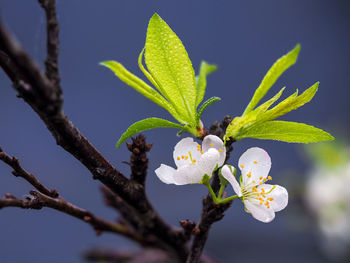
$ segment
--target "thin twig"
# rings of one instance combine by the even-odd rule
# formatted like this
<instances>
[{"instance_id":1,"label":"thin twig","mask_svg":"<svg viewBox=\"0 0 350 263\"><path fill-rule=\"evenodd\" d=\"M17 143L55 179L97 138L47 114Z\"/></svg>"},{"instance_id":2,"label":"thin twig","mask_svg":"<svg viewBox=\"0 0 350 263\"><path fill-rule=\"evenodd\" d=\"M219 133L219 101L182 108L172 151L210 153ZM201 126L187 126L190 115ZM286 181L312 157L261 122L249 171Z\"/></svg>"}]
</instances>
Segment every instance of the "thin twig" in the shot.
<instances>
[{"instance_id":1,"label":"thin twig","mask_svg":"<svg viewBox=\"0 0 350 263\"><path fill-rule=\"evenodd\" d=\"M55 198L58 197L58 192L55 190L51 190L47 188L32 174L28 172L24 169L21 166L19 161L16 157L12 157L7 154L7 153L3 152L2 148L0 146L0 160L7 164L8 165L13 168L12 174L17 177L21 177L27 181L39 191L44 194L51 197Z\"/></svg>"},{"instance_id":2,"label":"thin twig","mask_svg":"<svg viewBox=\"0 0 350 263\"><path fill-rule=\"evenodd\" d=\"M60 84L60 79L58 67L59 42L59 26L56 15L56 0L37 0L45 11L46 15L47 35L47 57L45 62L46 68L46 75L56 88L59 93L61 93Z\"/></svg>"},{"instance_id":3,"label":"thin twig","mask_svg":"<svg viewBox=\"0 0 350 263\"><path fill-rule=\"evenodd\" d=\"M11 195L6 195L6 198L0 198L0 209L7 207L17 207L25 209L35 209L39 210L45 207L51 208L72 216L81 220L91 225L98 235L102 232L111 232L119 234L138 242L142 242L142 237L135 233L125 226L123 225L106 220L95 215L89 211L78 207L68 202L61 197L54 198L34 190L30 191L31 197L24 199L18 199Z\"/></svg>"}]
</instances>

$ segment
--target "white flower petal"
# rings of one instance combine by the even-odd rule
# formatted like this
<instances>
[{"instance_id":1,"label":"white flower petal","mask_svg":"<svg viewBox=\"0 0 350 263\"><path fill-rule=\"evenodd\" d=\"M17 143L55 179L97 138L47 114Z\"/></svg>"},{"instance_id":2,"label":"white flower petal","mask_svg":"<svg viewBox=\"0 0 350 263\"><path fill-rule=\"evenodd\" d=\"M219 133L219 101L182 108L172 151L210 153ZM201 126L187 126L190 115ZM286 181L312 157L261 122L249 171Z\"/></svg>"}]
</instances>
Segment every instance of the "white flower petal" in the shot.
<instances>
[{"instance_id":1,"label":"white flower petal","mask_svg":"<svg viewBox=\"0 0 350 263\"><path fill-rule=\"evenodd\" d=\"M221 173L224 178L231 184L235 193L240 197L242 196L242 193L241 188L235 177L232 173L230 169L227 165L224 165L221 170Z\"/></svg>"},{"instance_id":2,"label":"white flower petal","mask_svg":"<svg viewBox=\"0 0 350 263\"><path fill-rule=\"evenodd\" d=\"M155 170L155 172L158 177L163 183L170 184L177 184L174 179L174 177L173 177L176 171L174 168L163 164L161 164L161 166Z\"/></svg>"},{"instance_id":3,"label":"white flower petal","mask_svg":"<svg viewBox=\"0 0 350 263\"><path fill-rule=\"evenodd\" d=\"M216 149L212 148L214 149L210 149L203 154L202 153L201 157L196 165L197 165L200 170L201 170L203 175L208 174L206 175L211 176L214 169L217 166L220 156L219 152Z\"/></svg>"},{"instance_id":4,"label":"white flower petal","mask_svg":"<svg viewBox=\"0 0 350 263\"><path fill-rule=\"evenodd\" d=\"M221 167L224 163L226 156L226 149L223 144L223 141L218 137L214 135L208 135L203 139L202 146L202 150L205 152L209 150L211 148L217 149L219 151L220 155L218 166Z\"/></svg>"},{"instance_id":5,"label":"white flower petal","mask_svg":"<svg viewBox=\"0 0 350 263\"><path fill-rule=\"evenodd\" d=\"M204 175L197 165L193 165L189 164L191 165L187 165L179 167L174 174L174 180L178 185L182 185L195 183L199 183L201 182Z\"/></svg>"},{"instance_id":6,"label":"white flower petal","mask_svg":"<svg viewBox=\"0 0 350 263\"><path fill-rule=\"evenodd\" d=\"M239 168L241 168L243 185L251 184L256 185L260 182L264 182L262 181L267 177L271 167L271 159L267 152L259 147L254 147L249 149L243 153L239 160Z\"/></svg>"},{"instance_id":7,"label":"white flower petal","mask_svg":"<svg viewBox=\"0 0 350 263\"><path fill-rule=\"evenodd\" d=\"M247 210L251 213L254 218L262 222L267 223L271 222L274 219L275 215L275 214L272 208L268 208L265 206L258 203L254 203L247 200L244 200L244 203Z\"/></svg>"},{"instance_id":8,"label":"white flower petal","mask_svg":"<svg viewBox=\"0 0 350 263\"><path fill-rule=\"evenodd\" d=\"M188 137L179 141L176 145L174 149L173 156L176 166L179 167L186 165L191 164L193 159L197 159L197 162L201 155L199 144L193 141L193 138L189 137Z\"/></svg>"},{"instance_id":9,"label":"white flower petal","mask_svg":"<svg viewBox=\"0 0 350 263\"><path fill-rule=\"evenodd\" d=\"M256 188L259 190L263 188L267 194L266 195L267 198L274 198L272 199L274 200L270 201L270 205L275 212L281 211L282 210L287 206L288 202L288 193L286 189L284 187L277 185L264 184Z\"/></svg>"}]
</instances>

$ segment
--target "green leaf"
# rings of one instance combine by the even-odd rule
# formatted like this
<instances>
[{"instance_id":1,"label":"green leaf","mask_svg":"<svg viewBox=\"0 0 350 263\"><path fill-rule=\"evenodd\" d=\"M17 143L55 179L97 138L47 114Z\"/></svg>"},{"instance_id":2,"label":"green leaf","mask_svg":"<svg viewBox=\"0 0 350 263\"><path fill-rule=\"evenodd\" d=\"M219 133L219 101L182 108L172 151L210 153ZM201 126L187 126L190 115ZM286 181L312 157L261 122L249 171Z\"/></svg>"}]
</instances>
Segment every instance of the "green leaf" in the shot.
<instances>
[{"instance_id":1,"label":"green leaf","mask_svg":"<svg viewBox=\"0 0 350 263\"><path fill-rule=\"evenodd\" d=\"M259 114L261 114L265 112L266 112L267 109L275 102L279 99L283 92L285 88L285 87L283 88L273 97L272 98L261 105L254 110L255 111Z\"/></svg>"},{"instance_id":2,"label":"green leaf","mask_svg":"<svg viewBox=\"0 0 350 263\"><path fill-rule=\"evenodd\" d=\"M143 48L139 55L138 62L139 67L144 74L153 85L159 90L161 90L161 87L160 89L159 85L149 72L147 71L143 65L142 61L144 53L145 48Z\"/></svg>"},{"instance_id":3,"label":"green leaf","mask_svg":"<svg viewBox=\"0 0 350 263\"><path fill-rule=\"evenodd\" d=\"M288 113L289 112L298 108L302 106L308 102L313 98L317 91L318 90L319 82L317 82L305 91L299 96L298 95L298 91L297 91L289 97L277 105L273 108L267 111L266 112L262 118L264 120L272 120L277 118Z\"/></svg>"},{"instance_id":4,"label":"green leaf","mask_svg":"<svg viewBox=\"0 0 350 263\"><path fill-rule=\"evenodd\" d=\"M201 63L200 69L199 76L196 77L197 96L196 99L196 109L198 106L202 101L204 97L206 88L207 81L206 80L207 75L208 75L217 70L217 66L216 65L208 64L207 62L203 61Z\"/></svg>"},{"instance_id":5,"label":"green leaf","mask_svg":"<svg viewBox=\"0 0 350 263\"><path fill-rule=\"evenodd\" d=\"M150 130L150 129L163 127L166 128L174 128L183 130L186 128L179 124L171 122L170 121L158 118L148 118L137 122L133 124L124 132L120 138L117 143L116 148L119 148L122 143L129 138L134 135L138 133L146 130Z\"/></svg>"},{"instance_id":6,"label":"green leaf","mask_svg":"<svg viewBox=\"0 0 350 263\"><path fill-rule=\"evenodd\" d=\"M253 96L244 113L244 114L248 113L254 109L259 102L265 95L272 86L283 73L291 66L296 62L300 49L299 43L294 49L276 61L266 74L258 88L256 90Z\"/></svg>"},{"instance_id":7,"label":"green leaf","mask_svg":"<svg viewBox=\"0 0 350 263\"><path fill-rule=\"evenodd\" d=\"M145 60L147 68L155 81L159 86L159 90L168 101L190 122L195 125L196 107L195 109L196 91L195 76L192 64L184 47L181 41L166 23L155 13L148 24L147 34L145 48Z\"/></svg>"},{"instance_id":8,"label":"green leaf","mask_svg":"<svg viewBox=\"0 0 350 263\"><path fill-rule=\"evenodd\" d=\"M106 61L99 64L110 69L118 78L144 96L165 109L172 115L173 115L175 119L182 123L186 123L186 121L182 118L180 114L178 114L172 105L163 97L155 90L142 80L130 72L121 64L115 61Z\"/></svg>"},{"instance_id":9,"label":"green leaf","mask_svg":"<svg viewBox=\"0 0 350 263\"><path fill-rule=\"evenodd\" d=\"M230 137L237 138L242 131L240 130L247 128L252 128L258 126L267 121L273 120L285 114L302 106L306 103L310 101L314 96L317 91L319 83L317 82L299 96L297 91L287 98L271 109L267 110L270 105L280 97L284 89L283 89L278 93L271 99L254 110L240 117L235 117L227 128L224 140L227 141Z\"/></svg>"},{"instance_id":10,"label":"green leaf","mask_svg":"<svg viewBox=\"0 0 350 263\"><path fill-rule=\"evenodd\" d=\"M222 100L218 97L212 97L206 101L202 104L198 110L197 115L197 120L199 121L201 117L202 114L207 107L213 103L217 101L218 101Z\"/></svg>"},{"instance_id":11,"label":"green leaf","mask_svg":"<svg viewBox=\"0 0 350 263\"><path fill-rule=\"evenodd\" d=\"M270 121L249 127L251 128L242 129L235 139L238 140L245 138L267 139L287 142L294 143L307 143L325 141L330 141L335 139L330 134L322 130L306 124L293 122L281 121Z\"/></svg>"}]
</instances>

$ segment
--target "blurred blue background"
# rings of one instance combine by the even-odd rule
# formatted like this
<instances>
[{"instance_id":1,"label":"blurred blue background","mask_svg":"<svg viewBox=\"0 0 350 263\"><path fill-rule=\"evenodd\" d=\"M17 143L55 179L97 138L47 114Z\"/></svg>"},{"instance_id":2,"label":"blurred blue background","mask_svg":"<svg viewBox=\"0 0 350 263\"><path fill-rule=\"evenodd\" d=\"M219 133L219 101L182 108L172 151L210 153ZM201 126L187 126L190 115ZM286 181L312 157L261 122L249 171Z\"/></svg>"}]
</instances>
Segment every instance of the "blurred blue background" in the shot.
<instances>
[{"instance_id":1,"label":"blurred blue background","mask_svg":"<svg viewBox=\"0 0 350 263\"><path fill-rule=\"evenodd\" d=\"M286 85L285 97L298 89L302 91L320 80L320 88L313 101L302 108L287 115L284 119L308 123L323 128L332 133L339 127L346 133L350 127L349 116L350 48L350 2L345 0L291 0L211 1L207 0L177 1L133 1L107 0L103 1L57 0L60 25L60 70L64 95L64 110L74 123L100 151L127 176L129 169L122 161L128 161L129 154L125 146L116 151L115 143L123 131L133 122L151 116L172 119L168 114L124 84L108 70L98 65L101 61L113 59L122 63L131 71L142 77L137 65L137 58L144 44L148 20L155 11L166 21L182 40L197 72L201 59L217 64L220 70L209 76L206 97L219 96L223 100L213 105L204 113L203 120L206 127L228 114L236 116L241 114L263 76L274 61L301 42L302 48L298 62L280 78L268 95L269 98ZM46 185L56 189L68 200L99 215L114 220L118 214L104 206L98 188L99 184L80 163L58 147L41 120L16 94L5 74L0 71L0 145L7 152L20 158L24 167L36 175ZM97 237L87 224L53 210L31 211L9 208L0 210L0 262L83 262L81 255L85 249L98 246L122 249L138 249L135 245L118 236L107 234ZM206 248L207 253L221 262L328 262L317 248L318 242L310 230L300 229L293 221L293 203L283 211L269 224L260 223L244 212L242 203L235 202L222 221L213 226ZM147 192L155 207L166 220L175 225L182 219L198 220L201 208L201 198L207 190L200 185L178 187L161 183L153 172L162 163L173 165L172 150L178 140L174 129L158 129L145 132L149 142L155 142L150 155L150 167L147 182ZM42 66L45 58L45 20L43 12L35 0L0 0L0 12L4 22L34 59ZM275 183L282 182L285 171L296 170L302 173L309 167L296 145L283 143L248 139L235 144L230 163L236 165L240 155L249 147L260 146L269 152L273 163L271 173ZM11 175L8 167L0 163L0 194L11 193L20 198L32 188L24 181Z\"/></svg>"}]
</instances>

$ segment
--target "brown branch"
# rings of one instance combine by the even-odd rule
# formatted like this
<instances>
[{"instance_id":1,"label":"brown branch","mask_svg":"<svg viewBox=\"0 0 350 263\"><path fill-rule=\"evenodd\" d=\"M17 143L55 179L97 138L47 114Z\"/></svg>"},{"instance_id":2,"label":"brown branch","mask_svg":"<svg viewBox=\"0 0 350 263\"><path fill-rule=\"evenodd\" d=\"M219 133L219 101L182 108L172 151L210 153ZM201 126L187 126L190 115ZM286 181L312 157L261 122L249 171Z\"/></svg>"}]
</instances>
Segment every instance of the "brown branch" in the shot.
<instances>
[{"instance_id":1,"label":"brown branch","mask_svg":"<svg viewBox=\"0 0 350 263\"><path fill-rule=\"evenodd\" d=\"M197 233L192 243L191 249L186 262L189 263L196 263L200 261L200 258L208 237L210 229L213 223L222 219L225 211L229 208L232 202L227 203L219 205L215 205L213 202L210 193L207 196L203 198L203 205L200 219L198 224L196 228L197 229ZM209 130L213 134L219 136L223 138L227 127L232 119L230 116L226 116L220 124L217 122L213 123ZM211 185L216 194L219 190L220 186L220 182L218 172L215 172L213 178ZM233 149L232 144L235 141L231 140L226 143L226 155L225 164L230 156L230 154Z\"/></svg>"},{"instance_id":2,"label":"brown branch","mask_svg":"<svg viewBox=\"0 0 350 263\"><path fill-rule=\"evenodd\" d=\"M56 15L56 0L37 0L45 11L46 15L47 35L47 57L45 62L46 68L46 76L50 79L52 83L61 93L60 86L60 78L58 68L59 41L59 26Z\"/></svg>"},{"instance_id":3,"label":"brown branch","mask_svg":"<svg viewBox=\"0 0 350 263\"><path fill-rule=\"evenodd\" d=\"M187 257L188 251L186 246L179 237L179 231L175 230L160 217L152 206L145 194L144 185L136 180L129 180L124 176L100 154L97 150L71 122L63 112L62 107L63 102L62 97L59 91L37 65L17 43L0 22L0 49L5 55L0 57L0 64L4 69L14 83L14 87L22 98L26 101L41 118L56 140L57 144L73 155L77 159L92 173L94 179L99 180L121 198L125 202L136 210L145 227L144 231L155 235L171 253L177 256L183 263Z\"/></svg>"},{"instance_id":4,"label":"brown branch","mask_svg":"<svg viewBox=\"0 0 350 263\"><path fill-rule=\"evenodd\" d=\"M127 223L128 224L135 229L138 229L138 232L145 232L140 230L145 228L144 223L144 222L140 217L140 216L136 210L125 202L117 195L108 188L104 186L101 186L100 189L103 195L105 204L110 207L114 208L119 211L119 212L122 217Z\"/></svg>"},{"instance_id":5,"label":"brown branch","mask_svg":"<svg viewBox=\"0 0 350 263\"><path fill-rule=\"evenodd\" d=\"M84 258L89 261L96 262L111 262L109 263L115 262L122 263L126 262L141 263L178 263L177 259L173 257L169 257L164 251L157 249L152 249L150 248L139 251L131 252L124 252L116 250L108 249L103 249L95 248L88 251L84 253Z\"/></svg>"},{"instance_id":6,"label":"brown branch","mask_svg":"<svg viewBox=\"0 0 350 263\"><path fill-rule=\"evenodd\" d=\"M142 237L135 233L125 226L106 220L95 215L89 211L78 207L68 202L61 197L54 198L46 195L37 191L30 191L31 197L24 199L19 199L13 196L8 194L3 198L0 199L0 209L7 207L17 207L25 209L35 209L39 210L45 207L51 208L72 216L81 220L91 225L98 235L102 232L109 232L116 233L131 239L138 242L142 242Z\"/></svg>"},{"instance_id":7,"label":"brown branch","mask_svg":"<svg viewBox=\"0 0 350 263\"><path fill-rule=\"evenodd\" d=\"M14 86L22 92L27 98L27 100L32 102L38 110L45 111L51 115L57 114L61 108L62 102L61 98L57 96L56 90L51 83L41 71L37 64L31 60L27 54L7 31L1 22L0 24L0 50L6 54L11 61L13 70L12 74L19 74L14 78L16 81ZM20 89L23 85L18 86L19 80L26 82L27 86L27 89ZM36 96L33 96L34 88Z\"/></svg>"},{"instance_id":8,"label":"brown branch","mask_svg":"<svg viewBox=\"0 0 350 263\"><path fill-rule=\"evenodd\" d=\"M62 101L53 88L51 83L43 73L37 74L38 68L34 62L29 59L25 52L6 31L0 22L0 47L7 55L16 69L11 71L13 74L20 73L16 75L14 88L18 91L20 96L37 112L48 128L59 145L69 152L83 164L87 167L92 174L94 179L98 179L138 212L143 221L147 231L158 237L164 244L170 250L176 251L180 259L184 261L188 253L185 244L181 243L178 238L178 233L158 215L145 195L144 186L133 180L129 180L125 177L101 155L74 125L70 121L62 111L61 106ZM48 92L43 92L44 88L48 88ZM30 76L32 72L36 77ZM20 79L24 75L24 80Z\"/></svg>"},{"instance_id":9,"label":"brown branch","mask_svg":"<svg viewBox=\"0 0 350 263\"><path fill-rule=\"evenodd\" d=\"M58 192L55 190L51 190L47 188L32 174L28 172L22 168L19 161L16 157L12 157L7 154L7 153L3 152L2 148L0 146L0 160L7 164L8 165L13 168L12 174L17 177L21 177L27 181L39 191L44 194L51 197L55 198L58 197Z\"/></svg>"}]
</instances>

